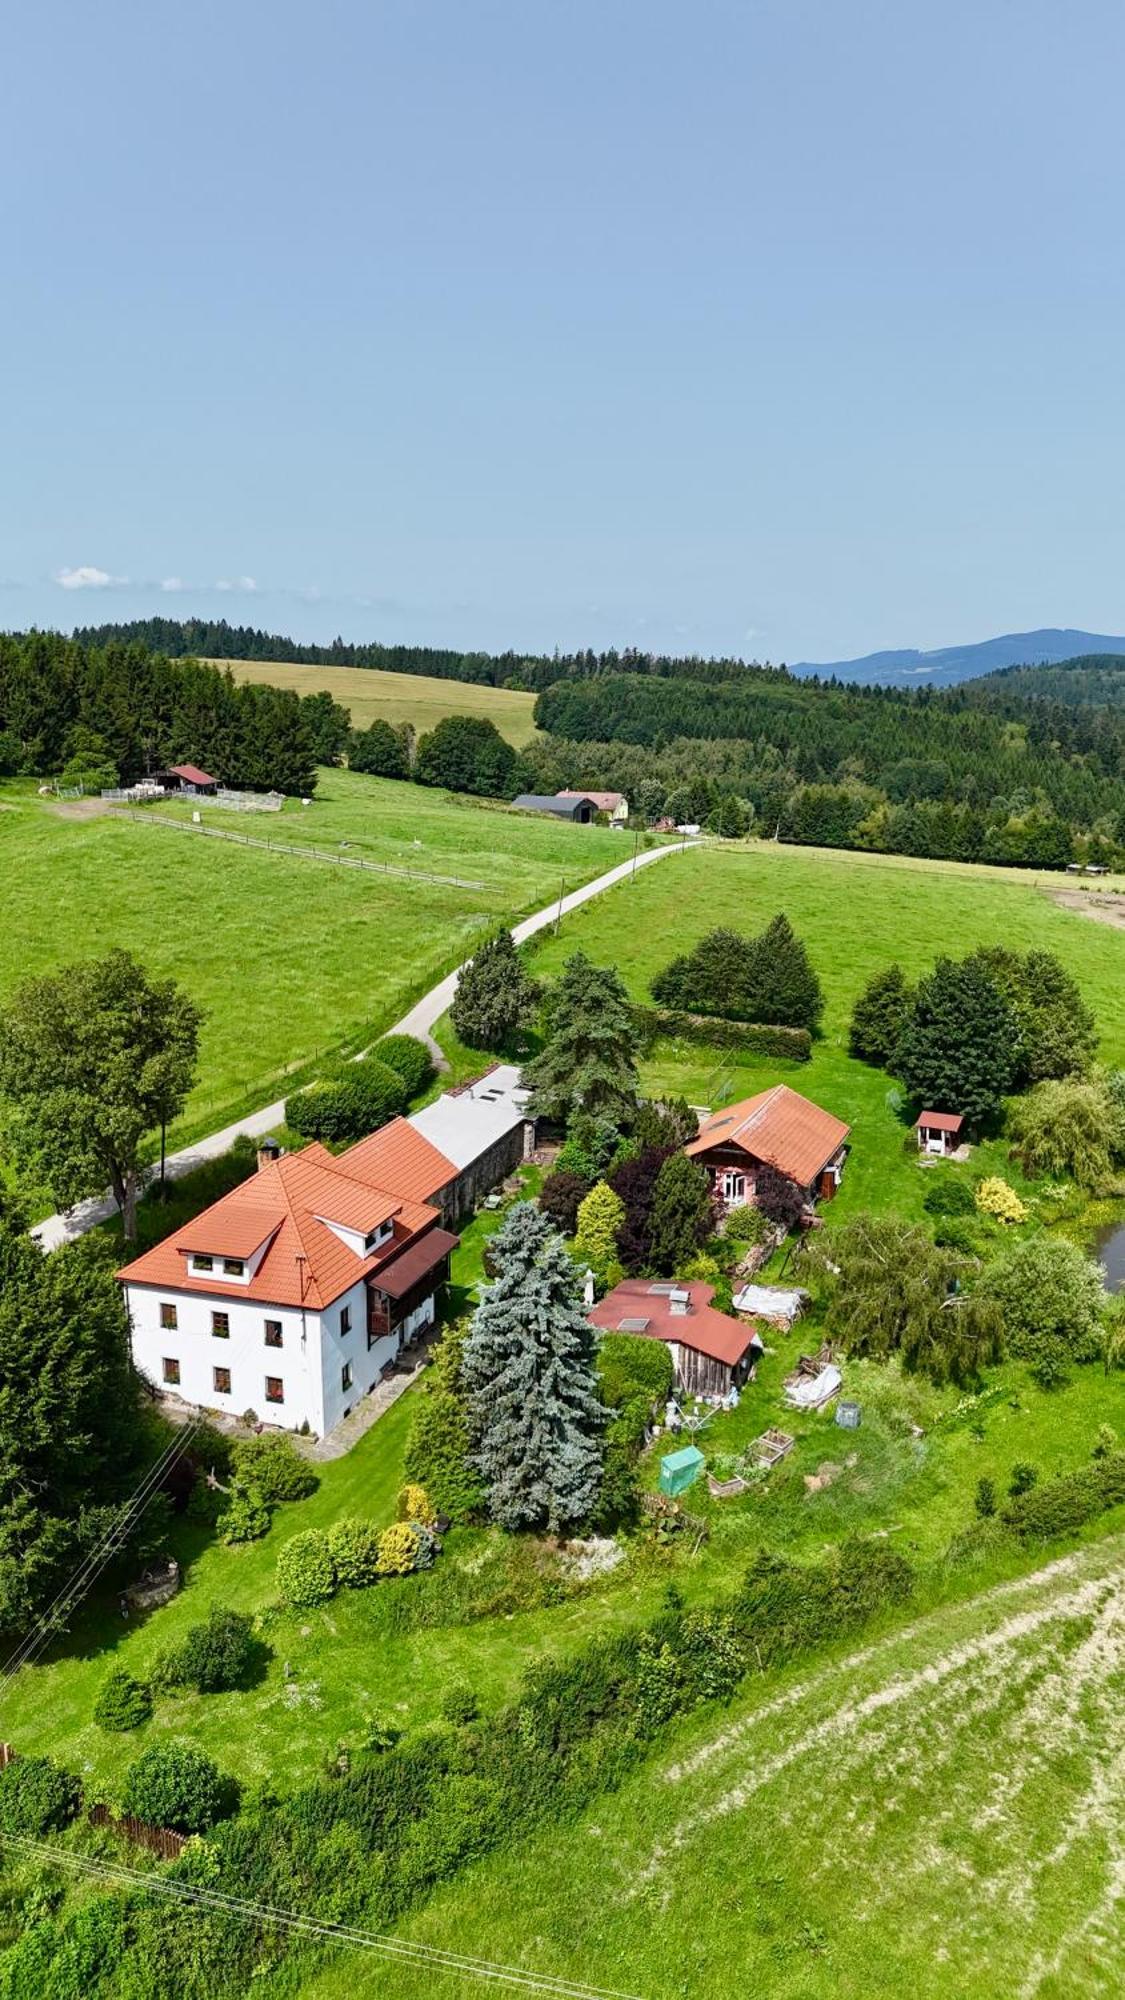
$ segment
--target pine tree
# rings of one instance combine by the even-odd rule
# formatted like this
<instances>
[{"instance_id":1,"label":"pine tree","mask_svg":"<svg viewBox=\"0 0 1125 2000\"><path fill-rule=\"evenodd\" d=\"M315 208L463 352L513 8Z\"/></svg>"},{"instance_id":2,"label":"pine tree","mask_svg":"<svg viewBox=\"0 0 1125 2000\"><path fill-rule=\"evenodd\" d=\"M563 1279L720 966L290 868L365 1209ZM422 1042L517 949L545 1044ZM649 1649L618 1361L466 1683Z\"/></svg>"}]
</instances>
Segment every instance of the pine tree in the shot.
<instances>
[{"instance_id":1,"label":"pine tree","mask_svg":"<svg viewBox=\"0 0 1125 2000\"><path fill-rule=\"evenodd\" d=\"M545 1048L527 1070L536 1115L567 1122L576 1112L617 1124L627 1123L636 1109L638 1078L635 1060L638 1038L625 988L614 968L595 967L580 951L566 961L561 977L548 997L548 1027Z\"/></svg>"},{"instance_id":2,"label":"pine tree","mask_svg":"<svg viewBox=\"0 0 1125 2000\"><path fill-rule=\"evenodd\" d=\"M895 1058L897 1070L909 1094L926 1108L962 1114L970 1126L995 1113L1013 1081L1021 1055L1021 1038L1016 1015L983 965L972 958L959 963L939 958L932 974L920 984L905 1021Z\"/></svg>"},{"instance_id":3,"label":"pine tree","mask_svg":"<svg viewBox=\"0 0 1125 2000\"><path fill-rule=\"evenodd\" d=\"M749 981L749 991L752 1004L749 1017L774 1024L806 1027L812 1032L818 1027L824 1006L823 992L804 945L797 937L785 913L778 913L753 945L754 962Z\"/></svg>"},{"instance_id":4,"label":"pine tree","mask_svg":"<svg viewBox=\"0 0 1125 2000\"><path fill-rule=\"evenodd\" d=\"M651 1251L653 1263L663 1272L674 1275L679 1267L691 1259L710 1232L712 1217L712 1200L707 1174L684 1153L676 1152L665 1161L656 1178L651 1217Z\"/></svg>"},{"instance_id":5,"label":"pine tree","mask_svg":"<svg viewBox=\"0 0 1125 2000\"><path fill-rule=\"evenodd\" d=\"M549 1222L532 1203L517 1203L490 1246L498 1277L487 1289L473 1319L461 1369L475 1445L472 1460L485 1481L492 1517L507 1531L546 1528L550 1533L585 1519L597 1500L603 1456L602 1436L606 1414L597 1390L594 1332L579 1307L579 1274Z\"/></svg>"},{"instance_id":6,"label":"pine tree","mask_svg":"<svg viewBox=\"0 0 1125 2000\"><path fill-rule=\"evenodd\" d=\"M528 1021L536 1002L538 989L527 973L517 951L510 930L502 928L484 942L461 971L451 1010L451 1021L459 1038L470 1047L497 1051Z\"/></svg>"},{"instance_id":7,"label":"pine tree","mask_svg":"<svg viewBox=\"0 0 1125 2000\"><path fill-rule=\"evenodd\" d=\"M894 964L872 977L857 999L850 1023L849 1047L852 1057L887 1069L891 1065L910 1003L911 993L904 971L899 965Z\"/></svg>"}]
</instances>

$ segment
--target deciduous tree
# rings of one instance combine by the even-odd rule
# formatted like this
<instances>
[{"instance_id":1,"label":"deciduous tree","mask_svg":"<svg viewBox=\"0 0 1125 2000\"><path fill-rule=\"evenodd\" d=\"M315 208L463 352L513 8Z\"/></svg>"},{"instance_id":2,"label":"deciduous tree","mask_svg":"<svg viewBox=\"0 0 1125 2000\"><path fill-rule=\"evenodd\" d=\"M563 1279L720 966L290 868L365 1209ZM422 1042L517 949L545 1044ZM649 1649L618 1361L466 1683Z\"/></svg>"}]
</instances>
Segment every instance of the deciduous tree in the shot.
<instances>
[{"instance_id":1,"label":"deciduous tree","mask_svg":"<svg viewBox=\"0 0 1125 2000\"><path fill-rule=\"evenodd\" d=\"M102 959L81 962L24 983L0 1013L0 1091L9 1101L15 1146L64 1207L102 1190L108 1182L121 1210L126 1241L135 1237L141 1147L147 1135L169 1123L183 1106L194 1076L200 1013L173 980L153 980L130 953L117 949Z\"/></svg>"}]
</instances>

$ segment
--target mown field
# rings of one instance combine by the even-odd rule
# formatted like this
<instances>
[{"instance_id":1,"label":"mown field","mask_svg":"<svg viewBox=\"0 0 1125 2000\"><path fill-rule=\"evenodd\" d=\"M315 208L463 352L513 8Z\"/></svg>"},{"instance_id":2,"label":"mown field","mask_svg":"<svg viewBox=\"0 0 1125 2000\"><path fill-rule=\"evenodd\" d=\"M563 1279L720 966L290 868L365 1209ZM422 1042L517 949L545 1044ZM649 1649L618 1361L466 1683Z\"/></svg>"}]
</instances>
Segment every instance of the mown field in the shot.
<instances>
[{"instance_id":1,"label":"mown field","mask_svg":"<svg viewBox=\"0 0 1125 2000\"><path fill-rule=\"evenodd\" d=\"M117 945L131 949L155 973L176 976L204 1010L198 1084L173 1144L283 1093L286 1072L364 1031L381 1031L470 950L482 930L538 906L558 892L561 877L572 887L621 859L620 842L607 830L544 822L415 787L338 771L325 773L314 804L273 815L224 815L234 831L302 842L403 867L480 882L471 890L289 857L100 814L88 818L46 805L15 784L0 788L0 860L6 883L4 922L0 929L0 995L28 976Z\"/></svg>"},{"instance_id":2,"label":"mown field","mask_svg":"<svg viewBox=\"0 0 1125 2000\"><path fill-rule=\"evenodd\" d=\"M354 727L365 728L378 718L396 727L408 722L420 736L449 714L490 718L501 733L518 749L536 733L533 718L535 695L439 678L368 669L299 664L225 660L212 662L222 668L229 666L236 680L264 682L305 695L324 690L350 711Z\"/></svg>"},{"instance_id":3,"label":"mown field","mask_svg":"<svg viewBox=\"0 0 1125 2000\"><path fill-rule=\"evenodd\" d=\"M868 2000L868 1995L916 1995L918 2000L1097 2000L1120 1993L1125 1865L1124 1536L1118 1533L1021 1579L1008 1579L822 1662L774 1676L730 1707L692 1721L617 1794L510 1854L470 1868L403 1928L409 1938L648 2000L729 2000L733 1994L768 1994L771 2000ZM339 1950L304 1991L314 2000L342 2000L347 1993L474 2000L481 1983Z\"/></svg>"}]
</instances>

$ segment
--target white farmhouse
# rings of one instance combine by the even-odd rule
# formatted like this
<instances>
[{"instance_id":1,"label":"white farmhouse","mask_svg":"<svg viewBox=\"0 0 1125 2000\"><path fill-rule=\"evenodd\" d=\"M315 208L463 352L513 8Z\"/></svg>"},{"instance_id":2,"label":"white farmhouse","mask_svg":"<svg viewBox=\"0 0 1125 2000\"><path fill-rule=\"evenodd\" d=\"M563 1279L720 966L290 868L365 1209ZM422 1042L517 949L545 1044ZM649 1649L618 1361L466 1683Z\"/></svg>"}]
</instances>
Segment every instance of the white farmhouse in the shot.
<instances>
[{"instance_id":1,"label":"white farmhouse","mask_svg":"<svg viewBox=\"0 0 1125 2000\"><path fill-rule=\"evenodd\" d=\"M535 1131L516 1067L496 1064L478 1079L454 1089L412 1116L394 1120L336 1157L317 1143L291 1155L261 1154L258 1172L160 1244L119 1271L130 1321L134 1363L161 1394L195 1406L240 1416L250 1410L270 1424L326 1434L369 1392L408 1341L435 1320L436 1296L459 1238L449 1228L529 1154Z\"/></svg>"},{"instance_id":2,"label":"white farmhouse","mask_svg":"<svg viewBox=\"0 0 1125 2000\"><path fill-rule=\"evenodd\" d=\"M177 1232L121 1270L136 1367L162 1392L192 1405L241 1415L251 1410L268 1423L325 1434L368 1392L412 1335L434 1320L436 1288L448 1277L448 1259L458 1239L441 1225L440 1210L400 1185L449 1175L451 1166L402 1120L391 1147L384 1147L382 1176L361 1156L371 1140L336 1158L318 1144L262 1164L258 1172Z\"/></svg>"}]
</instances>

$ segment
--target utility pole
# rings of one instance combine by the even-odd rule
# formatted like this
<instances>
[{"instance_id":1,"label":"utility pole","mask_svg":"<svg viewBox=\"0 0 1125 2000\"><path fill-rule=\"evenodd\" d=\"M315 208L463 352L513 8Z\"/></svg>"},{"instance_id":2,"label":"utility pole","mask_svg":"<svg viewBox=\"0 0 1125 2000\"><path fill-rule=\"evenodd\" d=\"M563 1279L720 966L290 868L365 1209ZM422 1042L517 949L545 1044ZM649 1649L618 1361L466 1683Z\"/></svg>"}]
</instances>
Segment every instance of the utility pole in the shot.
<instances>
[{"instance_id":1,"label":"utility pole","mask_svg":"<svg viewBox=\"0 0 1125 2000\"><path fill-rule=\"evenodd\" d=\"M559 899L554 928L554 934L557 935L560 929L562 913L562 907L564 898L565 876L560 878L560 886Z\"/></svg>"}]
</instances>

